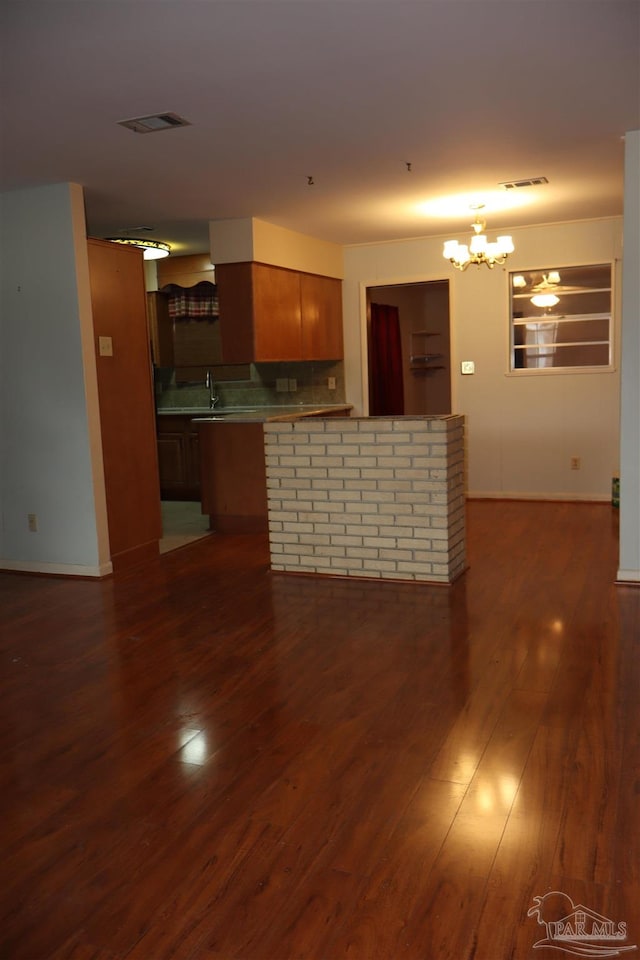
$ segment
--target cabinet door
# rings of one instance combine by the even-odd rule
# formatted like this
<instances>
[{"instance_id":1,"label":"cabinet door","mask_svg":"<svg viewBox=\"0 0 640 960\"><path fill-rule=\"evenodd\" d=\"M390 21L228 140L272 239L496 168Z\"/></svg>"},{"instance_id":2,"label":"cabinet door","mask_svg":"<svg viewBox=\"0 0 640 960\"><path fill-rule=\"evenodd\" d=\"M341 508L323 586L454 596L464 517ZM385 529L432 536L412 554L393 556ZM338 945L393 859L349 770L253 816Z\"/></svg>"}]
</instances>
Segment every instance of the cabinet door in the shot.
<instances>
[{"instance_id":1,"label":"cabinet door","mask_svg":"<svg viewBox=\"0 0 640 960\"><path fill-rule=\"evenodd\" d=\"M239 263L221 264L216 267L216 279L218 291L219 313L222 357L223 363L246 363L255 360L253 302L253 264L249 262Z\"/></svg>"},{"instance_id":2,"label":"cabinet door","mask_svg":"<svg viewBox=\"0 0 640 960\"><path fill-rule=\"evenodd\" d=\"M343 358L342 297L342 282L338 279L308 274L300 274L302 322L302 357L307 360L336 360Z\"/></svg>"},{"instance_id":3,"label":"cabinet door","mask_svg":"<svg viewBox=\"0 0 640 960\"><path fill-rule=\"evenodd\" d=\"M216 269L219 303L223 361L227 363L293 361L308 359L339 359L343 357L342 320L342 285L340 280L257 263L220 264Z\"/></svg>"},{"instance_id":4,"label":"cabinet door","mask_svg":"<svg viewBox=\"0 0 640 960\"><path fill-rule=\"evenodd\" d=\"M200 500L200 478L199 435L190 415L162 415L158 416L157 441L161 495L164 500L175 500L196 501Z\"/></svg>"},{"instance_id":5,"label":"cabinet door","mask_svg":"<svg viewBox=\"0 0 640 960\"><path fill-rule=\"evenodd\" d=\"M173 495L182 494L187 486L187 453L184 433L180 431L163 431L158 433L158 455L161 491L164 498L171 499Z\"/></svg>"},{"instance_id":6,"label":"cabinet door","mask_svg":"<svg viewBox=\"0 0 640 960\"><path fill-rule=\"evenodd\" d=\"M295 271L259 264L253 264L254 310L254 333L255 361L275 361L298 360L302 358L301 307L300 298L300 275Z\"/></svg>"}]
</instances>

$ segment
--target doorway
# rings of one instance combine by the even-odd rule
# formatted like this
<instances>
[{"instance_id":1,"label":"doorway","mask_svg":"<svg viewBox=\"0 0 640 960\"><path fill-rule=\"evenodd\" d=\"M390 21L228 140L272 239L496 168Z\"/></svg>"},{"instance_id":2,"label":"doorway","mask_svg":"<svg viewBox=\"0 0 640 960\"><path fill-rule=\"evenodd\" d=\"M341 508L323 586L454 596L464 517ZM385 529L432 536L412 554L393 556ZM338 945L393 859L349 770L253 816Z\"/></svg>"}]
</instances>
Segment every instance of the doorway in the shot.
<instances>
[{"instance_id":1,"label":"doorway","mask_svg":"<svg viewBox=\"0 0 640 960\"><path fill-rule=\"evenodd\" d=\"M201 514L201 503L194 501L171 501L163 500L161 504L162 520L162 537L159 542L159 552L163 554L201 539L211 534L209 516Z\"/></svg>"},{"instance_id":2,"label":"doorway","mask_svg":"<svg viewBox=\"0 0 640 960\"><path fill-rule=\"evenodd\" d=\"M380 390L376 380L380 378L402 378L401 399L405 415L441 415L451 413L450 315L449 280L440 280L368 287L366 291L369 415L397 415L398 399L395 400L395 409L384 410L385 396L394 396L394 390ZM372 307L375 303L396 309L398 322L401 360L399 373L392 357L387 367L380 367L380 355L384 358L386 351L377 349L375 323L372 327Z\"/></svg>"}]
</instances>

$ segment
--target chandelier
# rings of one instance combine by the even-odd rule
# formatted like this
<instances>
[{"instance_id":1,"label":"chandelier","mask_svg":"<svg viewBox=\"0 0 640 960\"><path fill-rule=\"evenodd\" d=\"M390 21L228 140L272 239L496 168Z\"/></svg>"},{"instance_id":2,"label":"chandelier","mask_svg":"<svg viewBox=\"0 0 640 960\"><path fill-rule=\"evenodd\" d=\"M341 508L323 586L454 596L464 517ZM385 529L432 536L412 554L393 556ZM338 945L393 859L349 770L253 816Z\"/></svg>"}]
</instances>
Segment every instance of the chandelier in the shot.
<instances>
[{"instance_id":1,"label":"chandelier","mask_svg":"<svg viewBox=\"0 0 640 960\"><path fill-rule=\"evenodd\" d=\"M486 223L477 213L472 225L474 233L468 244L462 244L455 240L448 240L444 242L443 256L451 262L453 266L462 271L466 270L470 264L485 264L490 270L497 264L503 264L510 253L514 252L514 246L511 236L507 235L498 236L497 240L489 241L485 233ZM478 204L471 208L477 210L484 208L484 204Z\"/></svg>"},{"instance_id":2,"label":"chandelier","mask_svg":"<svg viewBox=\"0 0 640 960\"><path fill-rule=\"evenodd\" d=\"M143 251L143 260L149 260L160 259L168 256L170 252L170 245L160 241L149 239L122 237L111 237L107 238L112 242L135 247Z\"/></svg>"}]
</instances>

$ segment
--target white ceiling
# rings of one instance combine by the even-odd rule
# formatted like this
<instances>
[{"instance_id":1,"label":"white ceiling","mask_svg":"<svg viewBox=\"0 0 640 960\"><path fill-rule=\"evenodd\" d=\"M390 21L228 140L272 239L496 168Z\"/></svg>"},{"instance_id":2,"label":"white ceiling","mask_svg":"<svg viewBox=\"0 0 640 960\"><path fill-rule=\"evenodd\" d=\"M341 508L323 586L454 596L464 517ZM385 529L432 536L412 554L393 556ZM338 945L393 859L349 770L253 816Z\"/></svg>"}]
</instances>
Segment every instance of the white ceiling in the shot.
<instances>
[{"instance_id":1,"label":"white ceiling","mask_svg":"<svg viewBox=\"0 0 640 960\"><path fill-rule=\"evenodd\" d=\"M2 190L70 180L84 185L89 234L104 237L147 225L155 229L147 235L173 244L175 253L207 251L209 220L254 217L314 236L344 244L468 232L471 200L485 201L489 233L518 225L622 214L624 132L640 128L640 0L177 0L4 0L0 12L3 49L1 64ZM141 135L117 125L119 120L171 111L191 122L189 127ZM549 185L505 192L498 183L543 175ZM448 200L445 211L426 206Z\"/></svg>"}]
</instances>

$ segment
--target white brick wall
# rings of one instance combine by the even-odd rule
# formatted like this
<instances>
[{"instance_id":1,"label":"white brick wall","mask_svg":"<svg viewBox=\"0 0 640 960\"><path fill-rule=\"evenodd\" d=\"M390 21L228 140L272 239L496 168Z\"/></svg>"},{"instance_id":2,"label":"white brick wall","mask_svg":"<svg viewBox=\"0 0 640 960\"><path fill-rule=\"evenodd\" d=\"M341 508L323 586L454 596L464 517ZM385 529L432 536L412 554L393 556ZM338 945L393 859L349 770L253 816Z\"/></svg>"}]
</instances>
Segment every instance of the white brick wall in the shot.
<instances>
[{"instance_id":1,"label":"white brick wall","mask_svg":"<svg viewBox=\"0 0 640 960\"><path fill-rule=\"evenodd\" d=\"M271 562L272 569L282 571L450 583L465 569L464 419L461 415L437 417L360 418L304 418L293 421L264 423Z\"/></svg>"}]
</instances>

